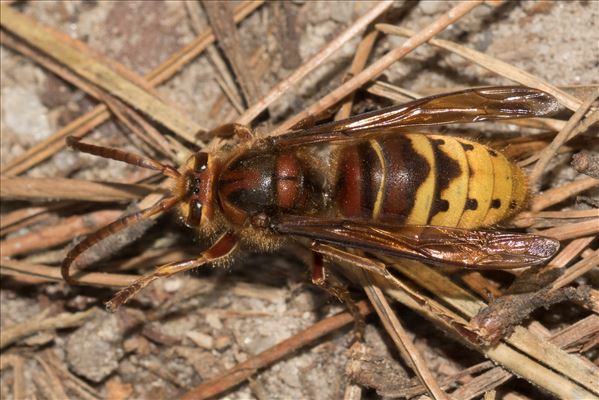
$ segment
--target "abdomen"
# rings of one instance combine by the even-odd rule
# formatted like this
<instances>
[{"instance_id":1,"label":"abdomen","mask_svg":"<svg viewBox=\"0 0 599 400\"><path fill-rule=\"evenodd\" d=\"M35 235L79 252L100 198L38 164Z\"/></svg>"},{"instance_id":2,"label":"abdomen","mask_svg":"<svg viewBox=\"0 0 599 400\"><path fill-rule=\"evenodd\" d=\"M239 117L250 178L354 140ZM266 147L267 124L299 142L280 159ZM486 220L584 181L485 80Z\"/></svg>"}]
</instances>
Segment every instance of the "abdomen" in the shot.
<instances>
[{"instance_id":1,"label":"abdomen","mask_svg":"<svg viewBox=\"0 0 599 400\"><path fill-rule=\"evenodd\" d=\"M526 181L521 170L506 159L503 154L478 143L459 138L435 135L410 134L404 135L397 134L340 146L339 150L334 198L338 216L342 217L378 220L393 223L473 228L492 225L512 214L524 205L527 195Z\"/></svg>"}]
</instances>

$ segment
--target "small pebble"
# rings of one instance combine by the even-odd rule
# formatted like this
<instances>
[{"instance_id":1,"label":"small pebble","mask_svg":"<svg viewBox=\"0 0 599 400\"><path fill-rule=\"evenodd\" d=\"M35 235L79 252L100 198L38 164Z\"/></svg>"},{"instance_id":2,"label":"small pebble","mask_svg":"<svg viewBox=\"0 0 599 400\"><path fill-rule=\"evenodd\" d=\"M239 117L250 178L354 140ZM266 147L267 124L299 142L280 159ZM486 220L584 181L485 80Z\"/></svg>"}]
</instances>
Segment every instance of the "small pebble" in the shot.
<instances>
[{"instance_id":1,"label":"small pebble","mask_svg":"<svg viewBox=\"0 0 599 400\"><path fill-rule=\"evenodd\" d=\"M208 313L206 316L206 323L212 328L216 330L221 330L223 326L221 321L219 317L214 313Z\"/></svg>"},{"instance_id":2,"label":"small pebble","mask_svg":"<svg viewBox=\"0 0 599 400\"><path fill-rule=\"evenodd\" d=\"M218 351L223 350L227 348L231 345L231 338L228 336L218 336L215 341L214 346Z\"/></svg>"},{"instance_id":3,"label":"small pebble","mask_svg":"<svg viewBox=\"0 0 599 400\"><path fill-rule=\"evenodd\" d=\"M77 375L85 378L93 382L99 383L118 368L119 360L123 357L124 353L122 346L122 332L118 323L117 317L113 314L101 313L98 318L87 323L78 329L68 338L66 346L67 350L67 362L70 370Z\"/></svg>"},{"instance_id":4,"label":"small pebble","mask_svg":"<svg viewBox=\"0 0 599 400\"><path fill-rule=\"evenodd\" d=\"M214 339L210 336L201 332L197 331L190 331L185 334L189 338L198 346L202 348L210 350L214 347Z\"/></svg>"}]
</instances>

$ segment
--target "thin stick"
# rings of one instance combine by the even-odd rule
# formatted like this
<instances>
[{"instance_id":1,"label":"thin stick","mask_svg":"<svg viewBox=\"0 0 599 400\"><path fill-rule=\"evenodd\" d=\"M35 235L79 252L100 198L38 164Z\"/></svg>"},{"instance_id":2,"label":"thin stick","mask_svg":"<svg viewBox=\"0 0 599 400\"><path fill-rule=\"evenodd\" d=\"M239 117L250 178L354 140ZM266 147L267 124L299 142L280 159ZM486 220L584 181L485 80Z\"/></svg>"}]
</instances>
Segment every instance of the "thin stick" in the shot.
<instances>
[{"instance_id":1,"label":"thin stick","mask_svg":"<svg viewBox=\"0 0 599 400\"><path fill-rule=\"evenodd\" d=\"M366 65L368 58L371 53L377 38L378 34L377 30L372 30L367 33L358 46L349 72L348 78L356 75L363 71ZM351 115L351 111L354 98L353 93L341 106L335 117L335 120L339 120L347 118Z\"/></svg>"},{"instance_id":2,"label":"thin stick","mask_svg":"<svg viewBox=\"0 0 599 400\"><path fill-rule=\"evenodd\" d=\"M490 71L526 86L536 88L544 91L552 95L558 99L560 103L573 110L578 109L582 103L579 99L552 85L548 82L512 65L483 53L451 41L433 38L428 41L428 43L435 46L452 52L485 68ZM407 37L412 36L416 33L409 29L398 27L388 24L377 24L376 28L385 33L404 36Z\"/></svg>"},{"instance_id":3,"label":"thin stick","mask_svg":"<svg viewBox=\"0 0 599 400\"><path fill-rule=\"evenodd\" d=\"M111 202L138 199L156 191L152 185L145 185L90 181L60 178L37 178L16 177L12 178L0 178L0 197L4 200L10 199L29 200L74 200L98 202Z\"/></svg>"},{"instance_id":4,"label":"thin stick","mask_svg":"<svg viewBox=\"0 0 599 400\"><path fill-rule=\"evenodd\" d=\"M218 46L220 47L230 64L247 104L254 104L259 98L259 89L253 71L248 64L248 58L240 42L239 34L232 17L231 4L227 2L204 2L203 6L210 24L217 39Z\"/></svg>"},{"instance_id":5,"label":"thin stick","mask_svg":"<svg viewBox=\"0 0 599 400\"><path fill-rule=\"evenodd\" d=\"M556 219L560 220L562 219L577 219L599 217L599 209L589 209L585 210L576 210L556 211L534 212L523 212L517 215L510 223L518 227L529 227L540 222ZM557 221L556 223L562 223L561 221Z\"/></svg>"},{"instance_id":6,"label":"thin stick","mask_svg":"<svg viewBox=\"0 0 599 400\"><path fill-rule=\"evenodd\" d=\"M52 282L62 282L63 280L61 273L60 268L13 260L6 258L0 258L0 275L22 277L33 277ZM81 272L78 276L78 284L101 287L117 288L126 287L141 277L137 275L87 272Z\"/></svg>"},{"instance_id":7,"label":"thin stick","mask_svg":"<svg viewBox=\"0 0 599 400\"><path fill-rule=\"evenodd\" d=\"M64 138L68 136L81 137L111 117L106 105L102 104L97 106L91 111L76 119L47 138L30 148L20 155L0 167L0 174L14 176L22 173L53 155L65 146ZM215 39L210 28L198 36L190 43L175 53L157 68L145 76L150 85L156 86L163 83L172 77L184 66L204 51ZM243 2L236 8L235 19L238 23L244 19L264 2L260 0Z\"/></svg>"},{"instance_id":8,"label":"thin stick","mask_svg":"<svg viewBox=\"0 0 599 400\"><path fill-rule=\"evenodd\" d=\"M370 278L370 273L362 270L361 269L360 274L363 280L362 284L371 303L375 309L387 331L390 335L395 344L400 350L405 360L409 363L423 385L434 399L449 399L447 395L439 386L422 357L386 300L382 290L374 284Z\"/></svg>"},{"instance_id":9,"label":"thin stick","mask_svg":"<svg viewBox=\"0 0 599 400\"><path fill-rule=\"evenodd\" d=\"M217 73L216 78L223 91L235 109L240 113L242 113L244 109L241 98L237 91L234 81L227 67L225 62L220 55L215 46L208 46L208 57L210 61ZM196 34L200 32L203 25L200 19L201 10L200 3L194 0L187 0L184 2L187 13L190 19L191 25Z\"/></svg>"},{"instance_id":10,"label":"thin stick","mask_svg":"<svg viewBox=\"0 0 599 400\"><path fill-rule=\"evenodd\" d=\"M591 255L584 258L580 261L567 269L566 272L553 282L551 286L552 290L556 290L557 289L565 286L584 274L594 268L599 267L599 250L595 250Z\"/></svg>"},{"instance_id":11,"label":"thin stick","mask_svg":"<svg viewBox=\"0 0 599 400\"><path fill-rule=\"evenodd\" d=\"M595 100L599 95L599 90L596 90L586 98L582 104L572 116L564 127L555 137L548 147L541 154L538 161L529 176L529 183L531 187L536 189L539 183L539 179L550 161L554 156L557 150L568 140L569 136L578 123L584 116Z\"/></svg>"},{"instance_id":12,"label":"thin stick","mask_svg":"<svg viewBox=\"0 0 599 400\"><path fill-rule=\"evenodd\" d=\"M4 257L27 253L32 251L50 247L65 243L77 236L88 234L114 220L123 213L122 211L114 210L104 210L90 213L83 216L78 215L66 218L59 223L19 236L9 238L0 242L0 253Z\"/></svg>"},{"instance_id":13,"label":"thin stick","mask_svg":"<svg viewBox=\"0 0 599 400\"><path fill-rule=\"evenodd\" d=\"M237 365L231 369L199 385L182 396L182 400L197 400L204 399L216 396L236 386L244 381L261 369L282 359L292 353L322 337L352 322L354 318L348 313L342 313L325 319L320 321L301 332L283 341L255 356ZM367 315L372 311L363 301L357 304L362 315Z\"/></svg>"},{"instance_id":14,"label":"thin stick","mask_svg":"<svg viewBox=\"0 0 599 400\"><path fill-rule=\"evenodd\" d=\"M150 87L145 80L115 61L91 50L82 42L74 39L16 11L10 7L0 6L2 10L0 17L1 26L41 51L67 65L81 77L103 89L135 108L142 111L170 130L186 140L194 142L196 134L204 129L187 117L177 108L168 104L149 90Z\"/></svg>"},{"instance_id":15,"label":"thin stick","mask_svg":"<svg viewBox=\"0 0 599 400\"><path fill-rule=\"evenodd\" d=\"M585 178L577 180L561 186L550 189L540 194L536 195L531 207L531 211L539 211L552 206L561 202L568 198L595 187L599 186L599 180L591 177L585 177Z\"/></svg>"},{"instance_id":16,"label":"thin stick","mask_svg":"<svg viewBox=\"0 0 599 400\"><path fill-rule=\"evenodd\" d=\"M462 1L431 24L421 30L405 42L399 47L392 50L367 68L361 73L352 78L302 112L291 118L276 128L273 134L281 134L300 122L329 108L351 93L355 91L372 79L374 79L382 73L391 65L407 55L416 48L457 21L473 9L482 4L482 0Z\"/></svg>"},{"instance_id":17,"label":"thin stick","mask_svg":"<svg viewBox=\"0 0 599 400\"><path fill-rule=\"evenodd\" d=\"M593 375L597 375L597 368L545 341L534 335L525 328L521 327L516 327L512 335L504 339L505 343L501 343L490 349L479 349L487 356L502 364L516 374L562 397L570 398L575 393L583 398L592 396L587 389L599 394L599 385ZM451 305L471 319L485 304L481 301L436 270L419 262L411 260L403 260L400 264L385 257L379 257L417 282L429 291L440 295L445 302ZM405 296L400 300L408 306L424 312L425 316L440 322L439 316L430 314L421 304L405 303ZM548 366L556 371L560 371L561 375L555 374L545 367L541 363ZM394 297L395 293L392 289L384 291ZM510 345L527 355L515 351Z\"/></svg>"},{"instance_id":18,"label":"thin stick","mask_svg":"<svg viewBox=\"0 0 599 400\"><path fill-rule=\"evenodd\" d=\"M8 346L23 338L44 330L70 328L80 326L95 314L99 310L92 308L86 311L77 313L63 313L48 318L46 313L42 316L30 318L22 322L2 329L0 333L0 350Z\"/></svg>"},{"instance_id":19,"label":"thin stick","mask_svg":"<svg viewBox=\"0 0 599 400\"><path fill-rule=\"evenodd\" d=\"M269 93L247 110L243 115L238 118L237 123L247 125L271 104L288 91L289 89L322 63L326 59L334 53L353 37L365 28L392 5L394 1L381 1L356 21L348 28L331 41L309 60L297 69L288 77L271 89ZM301 117L296 123L303 119Z\"/></svg>"},{"instance_id":20,"label":"thin stick","mask_svg":"<svg viewBox=\"0 0 599 400\"><path fill-rule=\"evenodd\" d=\"M582 237L582 236L595 235L599 234L599 218L594 218L589 220L570 224L566 224L553 228L538 231L541 235L554 238L561 241Z\"/></svg>"}]
</instances>

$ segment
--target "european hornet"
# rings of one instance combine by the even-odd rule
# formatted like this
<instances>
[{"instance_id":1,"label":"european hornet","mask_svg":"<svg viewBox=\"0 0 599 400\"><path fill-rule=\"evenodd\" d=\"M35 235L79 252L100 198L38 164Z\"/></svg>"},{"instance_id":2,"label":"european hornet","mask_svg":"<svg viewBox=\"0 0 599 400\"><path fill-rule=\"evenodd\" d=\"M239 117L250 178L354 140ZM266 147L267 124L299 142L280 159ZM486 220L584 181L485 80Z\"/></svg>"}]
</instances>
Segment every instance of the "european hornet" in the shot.
<instances>
[{"instance_id":1,"label":"european hornet","mask_svg":"<svg viewBox=\"0 0 599 400\"><path fill-rule=\"evenodd\" d=\"M154 280L230 258L241 248L273 251L285 240L300 237L311 239L314 254L352 263L358 267L372 269L368 259L349 252L347 248L475 269L511 269L546 263L559 249L559 241L537 235L478 229L492 226L513 215L527 205L528 189L525 174L501 153L477 142L456 137L406 132L403 128L543 116L553 113L558 107L557 100L542 91L524 87L488 87L432 96L338 121L290 131L281 135L259 138L249 129L233 123L217 130L243 139L239 146L216 153L196 152L178 169L160 162L116 149L87 144L71 137L67 139L69 146L80 151L159 171L173 180L171 195L151 207L118 220L90 235L69 252L62 265L62 275L68 283L76 282L70 275L70 267L79 255L98 242L130 225L176 207L183 222L204 237L216 238L213 244L196 258L159 266L116 294L107 306L113 311ZM312 272L315 281L324 277L323 264L317 263Z\"/></svg>"}]
</instances>

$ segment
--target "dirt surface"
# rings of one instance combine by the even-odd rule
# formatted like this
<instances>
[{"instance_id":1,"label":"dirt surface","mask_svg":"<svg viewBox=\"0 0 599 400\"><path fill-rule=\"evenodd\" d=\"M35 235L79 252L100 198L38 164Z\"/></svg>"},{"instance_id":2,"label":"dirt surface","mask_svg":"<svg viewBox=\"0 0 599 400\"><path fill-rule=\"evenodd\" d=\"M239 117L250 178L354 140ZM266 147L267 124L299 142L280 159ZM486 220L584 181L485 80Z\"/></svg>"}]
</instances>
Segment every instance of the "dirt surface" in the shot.
<instances>
[{"instance_id":1,"label":"dirt surface","mask_svg":"<svg viewBox=\"0 0 599 400\"><path fill-rule=\"evenodd\" d=\"M112 290L86 287L69 287L61 283L28 284L2 277L0 295L0 329L28 320L50 307L50 315L94 308L98 310L80 327L36 333L3 350L2 356L17 355L23 359L25 398L56 398L56 390L45 365L61 383L68 398L155 399L172 398L344 308L339 302L311 284L304 251L290 246L277 254L244 255L228 268L211 268L156 282L115 315L104 311L103 302L110 298ZM482 5L441 35L498 58L559 86L599 85L599 2L593 1L514 2L497 7ZM196 36L183 2L40 1L15 3L17 10L86 43L89 47L121 63L143 76ZM266 3L239 25L239 36L262 95L368 8L371 2L296 2L285 5L283 12ZM21 55L3 46L0 53L1 111L1 159L3 165L93 107L97 102ZM225 399L341 399L348 383L346 371L353 332L350 326L254 375L251 381L225 394ZM454 55L424 45L384 73L388 82L424 94L462 87L511 83ZM212 65L204 53L158 89L159 94L203 127L212 128L235 119L237 113L220 88ZM438 377L448 376L485 359L444 335L423 318L399 305L397 311L420 351ZM356 38L276 103L259 127L264 130L301 110L342 83L357 43ZM121 182L132 177L137 168L64 150L23 174L32 177L65 177ZM173 216L165 216L139 240L105 263L114 269L131 257L176 246L182 258L206 247ZM454 2L425 1L397 7L400 25L417 30L446 12ZM365 339L374 354L399 368L403 365L377 319L370 317ZM139 152L139 143L114 122L107 122L87 136L87 140ZM557 157L545 187L570 180L576 175L567 165L569 157ZM28 261L57 265L64 255L64 245L50 251L26 255ZM7 367L0 376L0 397L12 400L16 370ZM515 379L509 388L532 398L550 397L522 380ZM382 38L374 57L402 43L404 38ZM22 207L23 202L3 201L2 213ZM45 221L46 226L69 214L66 210ZM146 270L157 263L147 258L137 270ZM8 238L25 234L35 227L10 233ZM204 29L210 28L204 14L199 16ZM376 397L373 391L365 391L364 398ZM581 315L580 308L572 308L572 315ZM372 104L384 103L371 95ZM126 209L126 203L110 207ZM504 133L508 137L519 134L513 131ZM288 36L280 35L284 25ZM364 298L357 290L354 297Z\"/></svg>"}]
</instances>

